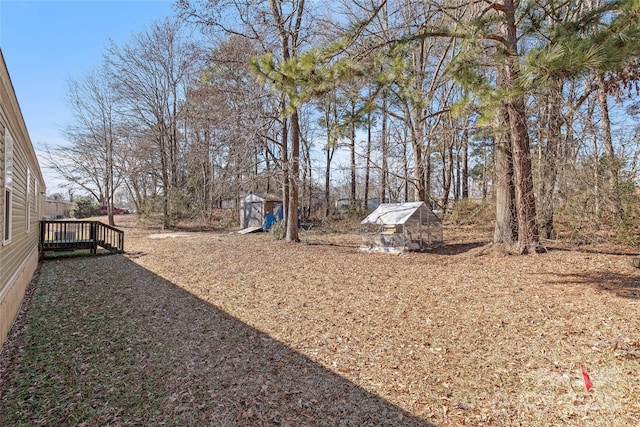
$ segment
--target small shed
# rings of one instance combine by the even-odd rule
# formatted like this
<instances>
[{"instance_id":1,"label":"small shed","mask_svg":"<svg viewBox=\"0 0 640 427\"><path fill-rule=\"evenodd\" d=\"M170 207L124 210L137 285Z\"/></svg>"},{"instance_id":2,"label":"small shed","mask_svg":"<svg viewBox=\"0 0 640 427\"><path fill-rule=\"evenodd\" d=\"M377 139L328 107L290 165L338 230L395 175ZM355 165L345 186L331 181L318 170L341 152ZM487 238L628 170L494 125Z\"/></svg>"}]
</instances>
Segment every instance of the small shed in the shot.
<instances>
[{"instance_id":1,"label":"small shed","mask_svg":"<svg viewBox=\"0 0 640 427\"><path fill-rule=\"evenodd\" d=\"M391 252L420 251L431 249L443 245L443 230L442 221L428 208L424 202L410 202L406 203L389 203L381 204L361 222L360 228L361 240L361 249L370 251Z\"/></svg>"},{"instance_id":2,"label":"small shed","mask_svg":"<svg viewBox=\"0 0 640 427\"><path fill-rule=\"evenodd\" d=\"M240 218L240 224L243 229L254 227L267 228L273 222L282 219L282 211L283 203L281 198L272 194L250 194L241 201Z\"/></svg>"},{"instance_id":3,"label":"small shed","mask_svg":"<svg viewBox=\"0 0 640 427\"><path fill-rule=\"evenodd\" d=\"M45 218L49 220L50 219L61 219L70 217L70 213L73 207L73 203L71 202L59 200L45 200Z\"/></svg>"}]
</instances>

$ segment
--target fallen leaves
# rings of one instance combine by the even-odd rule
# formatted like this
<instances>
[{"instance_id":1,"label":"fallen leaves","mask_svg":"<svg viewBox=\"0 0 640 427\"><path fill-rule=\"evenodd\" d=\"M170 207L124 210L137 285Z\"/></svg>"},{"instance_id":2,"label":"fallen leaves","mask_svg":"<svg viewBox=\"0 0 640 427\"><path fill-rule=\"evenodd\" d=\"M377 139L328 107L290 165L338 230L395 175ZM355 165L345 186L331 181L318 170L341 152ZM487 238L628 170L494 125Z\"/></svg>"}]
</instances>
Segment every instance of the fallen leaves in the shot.
<instances>
[{"instance_id":1,"label":"fallen leaves","mask_svg":"<svg viewBox=\"0 0 640 427\"><path fill-rule=\"evenodd\" d=\"M17 402L28 383L30 398L15 414L10 403L0 405L0 424L17 420L51 420L73 407L79 422L110 420L119 424L150 423L232 425L436 425L442 426L573 425L588 420L590 425L634 425L640 414L640 389L637 381L640 301L619 294L637 281L640 275L622 255L555 250L529 257L497 256L477 250L478 237L444 232L449 245L429 253L396 256L360 252L358 235L332 234L304 237L317 244L285 244L263 233L243 236L201 232L174 238L147 238L152 231L128 229L126 250L132 257L114 256L46 262L22 348L1 379L2 402ZM588 367L595 386L586 397L580 374L575 368L580 361ZM54 396L64 396L63 403L54 404ZM65 377L65 387L52 384Z\"/></svg>"}]
</instances>

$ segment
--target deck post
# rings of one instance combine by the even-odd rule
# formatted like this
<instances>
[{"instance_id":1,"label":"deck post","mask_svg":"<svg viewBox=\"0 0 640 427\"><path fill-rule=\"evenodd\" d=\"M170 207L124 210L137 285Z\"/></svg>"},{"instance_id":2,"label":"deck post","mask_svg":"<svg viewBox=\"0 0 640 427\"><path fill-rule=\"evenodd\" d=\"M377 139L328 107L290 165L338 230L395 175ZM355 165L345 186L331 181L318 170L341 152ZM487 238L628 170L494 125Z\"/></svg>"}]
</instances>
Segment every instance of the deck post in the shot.
<instances>
[{"instance_id":1,"label":"deck post","mask_svg":"<svg viewBox=\"0 0 640 427\"><path fill-rule=\"evenodd\" d=\"M90 225L90 240L92 241L92 245L91 254L96 254L97 250L97 235L96 230L97 232L97 227L95 222L92 222L88 225Z\"/></svg>"},{"instance_id":2,"label":"deck post","mask_svg":"<svg viewBox=\"0 0 640 427\"><path fill-rule=\"evenodd\" d=\"M39 260L43 260L44 258L44 242L46 234L46 228L47 224L46 221L40 221L39 226L40 226L39 243Z\"/></svg>"}]
</instances>

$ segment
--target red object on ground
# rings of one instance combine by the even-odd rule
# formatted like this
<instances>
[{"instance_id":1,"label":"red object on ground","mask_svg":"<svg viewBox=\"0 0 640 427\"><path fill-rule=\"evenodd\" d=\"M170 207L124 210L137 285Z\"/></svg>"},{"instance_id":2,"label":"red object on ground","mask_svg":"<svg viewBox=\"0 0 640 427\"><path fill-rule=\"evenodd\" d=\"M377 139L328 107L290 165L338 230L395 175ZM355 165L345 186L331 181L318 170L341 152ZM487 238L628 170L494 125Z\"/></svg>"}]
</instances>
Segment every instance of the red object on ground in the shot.
<instances>
[{"instance_id":1,"label":"red object on ground","mask_svg":"<svg viewBox=\"0 0 640 427\"><path fill-rule=\"evenodd\" d=\"M591 389L593 385L589 375L586 371L582 364L580 364L580 368L583 379L585 384L585 388L588 393L590 389Z\"/></svg>"}]
</instances>

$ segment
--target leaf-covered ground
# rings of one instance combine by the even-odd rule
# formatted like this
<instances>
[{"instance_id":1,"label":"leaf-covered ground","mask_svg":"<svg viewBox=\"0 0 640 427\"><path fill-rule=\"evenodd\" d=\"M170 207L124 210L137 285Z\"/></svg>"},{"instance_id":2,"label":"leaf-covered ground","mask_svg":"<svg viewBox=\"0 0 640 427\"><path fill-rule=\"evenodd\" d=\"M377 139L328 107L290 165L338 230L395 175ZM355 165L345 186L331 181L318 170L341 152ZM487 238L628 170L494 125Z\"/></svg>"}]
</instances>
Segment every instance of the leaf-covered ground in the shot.
<instances>
[{"instance_id":1,"label":"leaf-covered ground","mask_svg":"<svg viewBox=\"0 0 640 427\"><path fill-rule=\"evenodd\" d=\"M483 250L491 231L445 230L448 245L431 252L396 255L361 252L357 235L303 234L301 245L274 241L269 234L239 235L225 232L165 233L131 227L125 227L127 254L46 261L42 267L27 308L0 356L0 425L271 425L562 426L637 426L640 410L640 271L629 264L633 252L551 247L547 253L531 256L510 256ZM579 367L581 363L589 374L594 387L586 393Z\"/></svg>"}]
</instances>

